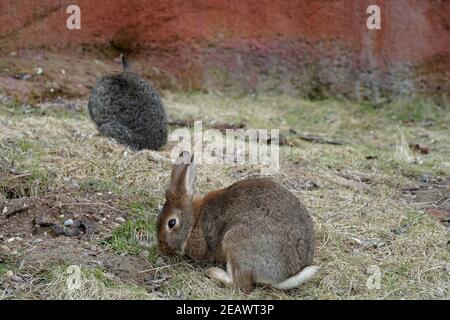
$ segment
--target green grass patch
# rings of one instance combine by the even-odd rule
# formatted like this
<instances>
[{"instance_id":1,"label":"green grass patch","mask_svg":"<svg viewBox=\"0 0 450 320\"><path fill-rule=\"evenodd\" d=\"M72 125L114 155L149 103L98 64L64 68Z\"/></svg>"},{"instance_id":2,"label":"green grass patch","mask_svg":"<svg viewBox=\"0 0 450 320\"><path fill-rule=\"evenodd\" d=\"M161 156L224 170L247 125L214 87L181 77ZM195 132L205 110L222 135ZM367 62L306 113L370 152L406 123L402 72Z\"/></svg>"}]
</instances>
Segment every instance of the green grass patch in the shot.
<instances>
[{"instance_id":1,"label":"green grass patch","mask_svg":"<svg viewBox=\"0 0 450 320\"><path fill-rule=\"evenodd\" d=\"M81 191L92 192L119 192L120 190L120 186L112 179L89 178L80 182L80 189Z\"/></svg>"},{"instance_id":2,"label":"green grass patch","mask_svg":"<svg viewBox=\"0 0 450 320\"><path fill-rule=\"evenodd\" d=\"M5 264L0 263L0 277L2 277L8 270L8 269Z\"/></svg>"},{"instance_id":3,"label":"green grass patch","mask_svg":"<svg viewBox=\"0 0 450 320\"><path fill-rule=\"evenodd\" d=\"M134 255L145 249L146 246L150 246L150 258L155 261L158 253L153 249L155 243L156 223L157 217L154 208L141 203L134 203L129 206L131 214L127 221L115 229L110 237L104 241L104 244L117 253L122 253Z\"/></svg>"},{"instance_id":4,"label":"green grass patch","mask_svg":"<svg viewBox=\"0 0 450 320\"><path fill-rule=\"evenodd\" d=\"M433 120L440 123L443 119L448 118L448 111L443 107L438 106L435 102L422 99L417 99L415 100L401 101L397 101L389 104L380 110L380 114L383 115L383 114L388 118L395 120L402 121L413 121L418 122L426 120Z\"/></svg>"}]
</instances>

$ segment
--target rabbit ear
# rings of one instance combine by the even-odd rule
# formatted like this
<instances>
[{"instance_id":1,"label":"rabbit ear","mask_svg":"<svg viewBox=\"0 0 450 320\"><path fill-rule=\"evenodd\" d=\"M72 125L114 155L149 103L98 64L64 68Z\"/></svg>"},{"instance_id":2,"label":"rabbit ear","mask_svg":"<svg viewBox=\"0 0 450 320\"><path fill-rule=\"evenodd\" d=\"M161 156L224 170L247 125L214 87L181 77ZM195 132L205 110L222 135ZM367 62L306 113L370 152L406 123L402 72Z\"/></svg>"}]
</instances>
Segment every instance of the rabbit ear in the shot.
<instances>
[{"instance_id":1,"label":"rabbit ear","mask_svg":"<svg viewBox=\"0 0 450 320\"><path fill-rule=\"evenodd\" d=\"M128 61L123 53L121 53L120 57L124 71L129 71L129 65Z\"/></svg>"},{"instance_id":2,"label":"rabbit ear","mask_svg":"<svg viewBox=\"0 0 450 320\"><path fill-rule=\"evenodd\" d=\"M193 155L191 158L190 152L184 151L181 155L175 162L172 169L171 180L170 185L170 189L178 194L183 195L187 194L191 196L194 196L194 191L196 179L196 165L193 160L194 159Z\"/></svg>"},{"instance_id":3,"label":"rabbit ear","mask_svg":"<svg viewBox=\"0 0 450 320\"><path fill-rule=\"evenodd\" d=\"M191 162L188 166L186 171L185 180L185 187L186 193L193 196L195 192L196 176L197 166L194 162L194 157L192 154Z\"/></svg>"}]
</instances>

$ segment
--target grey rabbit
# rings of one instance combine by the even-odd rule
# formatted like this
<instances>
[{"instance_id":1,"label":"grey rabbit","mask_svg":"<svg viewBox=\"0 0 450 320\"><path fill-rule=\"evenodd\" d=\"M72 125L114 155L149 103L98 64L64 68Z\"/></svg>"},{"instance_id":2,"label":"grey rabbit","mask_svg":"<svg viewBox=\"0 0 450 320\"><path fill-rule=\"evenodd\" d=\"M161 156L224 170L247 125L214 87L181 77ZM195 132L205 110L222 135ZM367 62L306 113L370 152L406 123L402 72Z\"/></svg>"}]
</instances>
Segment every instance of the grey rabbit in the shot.
<instances>
[{"instance_id":1,"label":"grey rabbit","mask_svg":"<svg viewBox=\"0 0 450 320\"><path fill-rule=\"evenodd\" d=\"M167 118L164 106L158 93L143 79L138 75L131 71L124 55L121 56L124 71L107 75L98 80L92 91L88 105L89 112L92 119L95 122L100 133L104 135L115 139L120 143L126 144L133 148L140 149L151 149L155 150L166 144L167 140Z\"/></svg>"},{"instance_id":2,"label":"grey rabbit","mask_svg":"<svg viewBox=\"0 0 450 320\"><path fill-rule=\"evenodd\" d=\"M208 268L207 275L211 278L219 281L228 286L236 286L246 293L250 292L255 284L270 285L279 289L286 290L295 288L314 277L320 267L311 265L313 260L315 241L315 232L313 222L307 210L294 194L269 178L251 178L237 182L226 188L210 192L203 197L195 193L196 165L188 152L185 151L172 167L170 186L166 192L166 200L158 220L157 229L157 237L160 250L166 254L186 255L194 260L217 262L226 266L226 271L217 267Z\"/></svg>"}]
</instances>

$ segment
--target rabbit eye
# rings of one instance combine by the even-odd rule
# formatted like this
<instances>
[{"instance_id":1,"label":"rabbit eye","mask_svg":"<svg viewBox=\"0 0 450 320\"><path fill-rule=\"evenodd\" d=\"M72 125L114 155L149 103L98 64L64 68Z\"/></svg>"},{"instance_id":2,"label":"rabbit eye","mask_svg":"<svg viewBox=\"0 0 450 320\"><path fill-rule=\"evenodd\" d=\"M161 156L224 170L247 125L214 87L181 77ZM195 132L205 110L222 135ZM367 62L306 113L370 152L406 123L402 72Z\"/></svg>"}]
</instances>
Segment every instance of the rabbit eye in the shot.
<instances>
[{"instance_id":1,"label":"rabbit eye","mask_svg":"<svg viewBox=\"0 0 450 320\"><path fill-rule=\"evenodd\" d=\"M169 229L172 229L176 224L176 219L171 219L168 221L168 225Z\"/></svg>"}]
</instances>

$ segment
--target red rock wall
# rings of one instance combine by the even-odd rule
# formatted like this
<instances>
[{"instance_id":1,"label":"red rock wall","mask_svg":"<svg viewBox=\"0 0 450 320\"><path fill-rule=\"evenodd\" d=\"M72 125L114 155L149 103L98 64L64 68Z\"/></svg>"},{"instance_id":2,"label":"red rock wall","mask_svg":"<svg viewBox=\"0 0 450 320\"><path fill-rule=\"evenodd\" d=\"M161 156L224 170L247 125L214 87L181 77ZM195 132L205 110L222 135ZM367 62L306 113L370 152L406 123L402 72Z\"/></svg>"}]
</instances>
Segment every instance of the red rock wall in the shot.
<instances>
[{"instance_id":1,"label":"red rock wall","mask_svg":"<svg viewBox=\"0 0 450 320\"><path fill-rule=\"evenodd\" d=\"M214 89L249 92L256 91L285 92L316 97L324 95L343 95L380 101L386 98L423 93L437 95L450 91L449 77L450 69L450 0L444 0L235 0L73 0L0 0L0 43L4 51L21 48L43 47L55 50L74 48L84 45L131 51L138 54L142 60L163 70L177 78L188 89ZM366 28L367 8L372 3L382 7L382 30L371 31ZM66 27L66 9L69 4L78 4L81 8L81 30L69 31Z\"/></svg>"}]
</instances>

